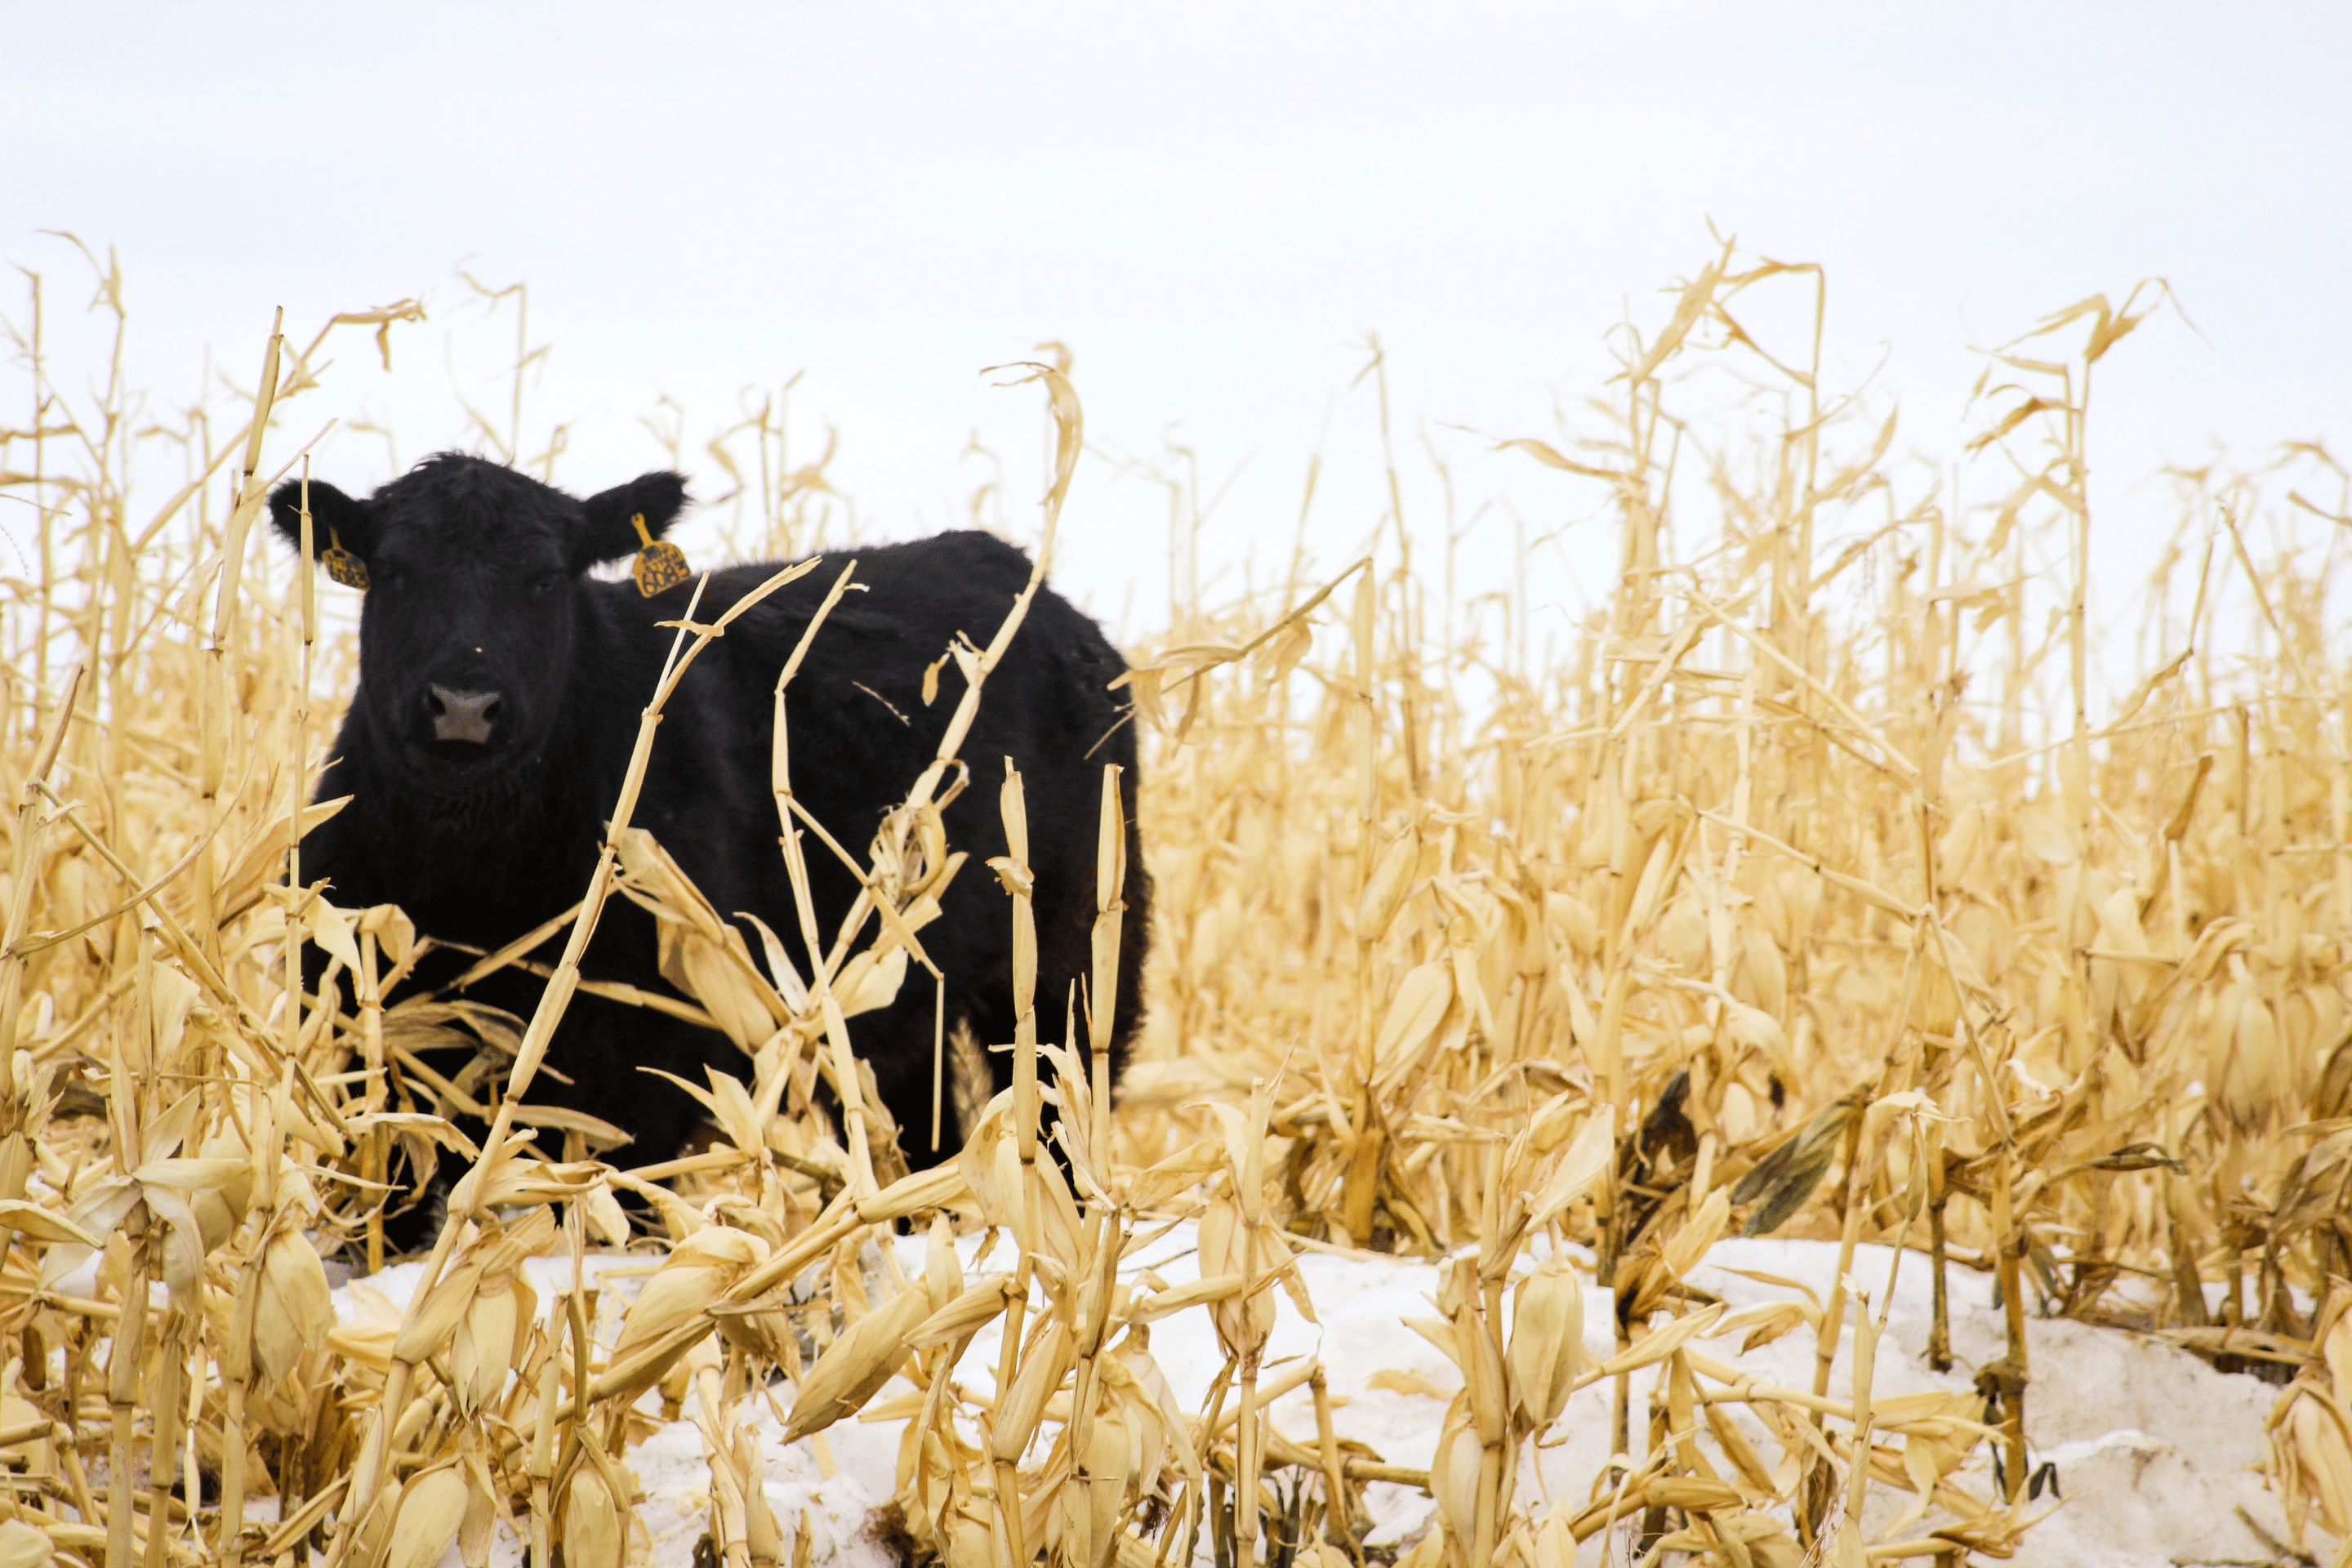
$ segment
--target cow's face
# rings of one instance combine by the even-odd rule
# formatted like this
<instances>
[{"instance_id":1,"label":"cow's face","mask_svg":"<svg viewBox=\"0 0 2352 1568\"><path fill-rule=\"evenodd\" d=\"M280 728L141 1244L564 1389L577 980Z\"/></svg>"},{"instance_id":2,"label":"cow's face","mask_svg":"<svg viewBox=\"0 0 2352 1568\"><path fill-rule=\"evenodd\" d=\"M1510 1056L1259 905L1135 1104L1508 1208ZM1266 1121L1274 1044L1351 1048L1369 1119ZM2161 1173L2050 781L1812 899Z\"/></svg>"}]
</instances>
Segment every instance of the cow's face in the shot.
<instances>
[{"instance_id":1,"label":"cow's face","mask_svg":"<svg viewBox=\"0 0 2352 1568\"><path fill-rule=\"evenodd\" d=\"M362 501L314 480L307 485L313 551L322 559L338 547L365 572L366 588L361 626L360 703L380 747L420 784L457 788L489 777L540 751L565 693L583 574L640 548L636 519L657 538L684 505L683 481L674 473L653 473L582 501L497 463L455 454L436 456ZM290 540L299 542L304 487L289 481L272 494L273 523Z\"/></svg>"}]
</instances>

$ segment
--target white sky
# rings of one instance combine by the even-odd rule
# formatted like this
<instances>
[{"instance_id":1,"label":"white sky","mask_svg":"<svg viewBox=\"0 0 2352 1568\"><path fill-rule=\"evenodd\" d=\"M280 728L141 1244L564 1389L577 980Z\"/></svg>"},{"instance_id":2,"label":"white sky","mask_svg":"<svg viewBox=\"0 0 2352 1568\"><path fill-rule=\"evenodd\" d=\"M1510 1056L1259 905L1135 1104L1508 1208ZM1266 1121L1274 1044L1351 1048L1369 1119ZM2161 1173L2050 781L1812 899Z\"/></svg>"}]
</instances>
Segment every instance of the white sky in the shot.
<instances>
[{"instance_id":1,"label":"white sky","mask_svg":"<svg viewBox=\"0 0 2352 1568\"><path fill-rule=\"evenodd\" d=\"M984 470L961 455L976 429L1025 500L1042 474L1041 399L977 374L1052 337L1071 344L1092 438L1141 455L1188 444L1211 490L1247 459L1202 541L1202 576L1286 552L1307 460L1334 409L1314 548L1334 568L1380 515L1370 402L1344 389L1371 328L1387 342L1409 521L1433 540L1440 502L1416 441L1425 432L1454 466L1462 513L1507 495L1536 531L1590 510L1594 494L1445 426L1553 437L1552 402L1595 393L1612 367L1601 334L1626 312L1654 328L1668 283L1707 260L1709 221L1757 250L1831 268L1831 381L1900 397L1903 448L1944 464L1958 452L1979 348L2084 295L2166 276L2198 327L2155 322L2103 365L2093 436L2102 608L2125 612L2165 499L2140 476L2225 446L2249 462L2285 437L2352 438L2352 314L2343 272L2352 229L2352 12L2340 5L1009 5L5 6L0 37L0 257L46 271L57 317L87 297L73 258L44 227L121 247L137 336L134 369L161 392L193 389L205 344L247 384L274 305L302 335L329 311L422 295L434 321L397 335L392 377L355 335L293 429L365 409L394 425L404 463L460 435L451 365L481 397L512 322L486 323L453 269L530 284L531 341L554 346L530 399L530 423L578 421L558 479L587 491L661 460L635 417L670 395L698 439L732 416L740 390L807 372L793 397L799 454L841 427L835 479L885 536L950 523ZM1166 597L1164 497L1091 459L1074 491L1061 568L1066 585L1130 631L1160 620ZM1561 604L1606 586L1597 531L1577 530L1540 595ZM317 471L359 488L389 476L381 439L338 435ZM1465 581L1492 586L1510 536L1498 521L1475 538ZM21 377L0 374L0 423L16 423ZM688 458L706 495L724 478Z\"/></svg>"}]
</instances>

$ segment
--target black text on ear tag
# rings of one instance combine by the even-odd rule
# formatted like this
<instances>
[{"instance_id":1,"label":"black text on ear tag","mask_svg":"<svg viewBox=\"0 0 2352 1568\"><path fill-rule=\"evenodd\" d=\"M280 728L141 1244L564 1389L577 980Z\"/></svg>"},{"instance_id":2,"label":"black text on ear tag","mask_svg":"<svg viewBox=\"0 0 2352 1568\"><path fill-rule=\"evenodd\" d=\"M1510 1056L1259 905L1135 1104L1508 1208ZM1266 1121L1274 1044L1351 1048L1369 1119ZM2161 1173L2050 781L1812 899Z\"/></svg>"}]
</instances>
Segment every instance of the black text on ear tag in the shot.
<instances>
[{"instance_id":1,"label":"black text on ear tag","mask_svg":"<svg viewBox=\"0 0 2352 1568\"><path fill-rule=\"evenodd\" d=\"M362 591L369 587L369 576L364 563L355 555L340 545L339 534L330 528L331 547L320 555L319 560L331 580L341 585Z\"/></svg>"},{"instance_id":2,"label":"black text on ear tag","mask_svg":"<svg viewBox=\"0 0 2352 1568\"><path fill-rule=\"evenodd\" d=\"M692 574L682 552L675 545L652 539L646 528L643 513L633 514L632 522L642 542L631 573L641 595L649 597L687 582Z\"/></svg>"}]
</instances>

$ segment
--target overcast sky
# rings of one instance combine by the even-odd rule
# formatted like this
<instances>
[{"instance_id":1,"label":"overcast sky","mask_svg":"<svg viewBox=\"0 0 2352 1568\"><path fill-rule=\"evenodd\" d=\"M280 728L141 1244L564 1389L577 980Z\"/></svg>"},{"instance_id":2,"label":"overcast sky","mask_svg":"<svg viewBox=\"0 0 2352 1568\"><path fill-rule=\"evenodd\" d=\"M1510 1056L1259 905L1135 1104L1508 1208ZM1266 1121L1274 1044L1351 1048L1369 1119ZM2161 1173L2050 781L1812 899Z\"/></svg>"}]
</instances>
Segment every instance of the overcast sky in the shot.
<instances>
[{"instance_id":1,"label":"overcast sky","mask_svg":"<svg viewBox=\"0 0 2352 1568\"><path fill-rule=\"evenodd\" d=\"M2103 607L2116 614L2164 506L2141 475L2226 447L2248 462L2290 437L2351 442L2352 11L2338 5L915 5L8 6L0 75L0 257L48 273L59 310L87 294L52 227L121 247L137 335L135 370L162 392L193 388L206 343L247 383L275 305L300 335L331 310L422 296L434 319L398 336L391 377L355 338L341 349L333 386L292 422L366 412L394 426L403 463L461 435L452 374L484 398L513 320L487 322L456 272L530 284L530 340L551 345L527 419L577 422L558 479L584 491L661 461L636 417L672 397L697 440L732 416L741 391L806 373L793 396L801 454L840 427L835 479L885 536L942 526L985 476L968 438L1001 452L1012 490L1034 498L1043 454L1037 393L992 389L982 368L1066 342L1096 441L1148 457L1173 439L1197 452L1204 489L1236 477L1202 542L1204 576L1286 552L1307 455L1327 438L1332 462L1313 526L1318 556L1336 566L1380 514L1368 396L1344 395L1370 329L1385 340L1412 521L1435 534L1437 493L1415 448L1424 433L1454 466L1463 513L1506 495L1536 529L1584 513L1597 499L1451 427L1553 437L1553 405L1601 388L1612 322L1664 319L1663 288L1709 259L1709 224L1759 252L1830 268L1832 381L1902 400L1901 448L1948 462L1982 348L2082 296L2166 277L2196 326L2159 321L2103 365L2094 436ZM1139 630L1165 613L1164 497L1090 461L1073 497L1062 574L1097 610ZM383 439L343 432L320 452L318 472L364 486L388 476ZM1606 586L1583 530L1542 592L1565 603ZM1491 577L1510 535L1491 519L1470 549ZM704 494L726 483L688 451Z\"/></svg>"}]
</instances>

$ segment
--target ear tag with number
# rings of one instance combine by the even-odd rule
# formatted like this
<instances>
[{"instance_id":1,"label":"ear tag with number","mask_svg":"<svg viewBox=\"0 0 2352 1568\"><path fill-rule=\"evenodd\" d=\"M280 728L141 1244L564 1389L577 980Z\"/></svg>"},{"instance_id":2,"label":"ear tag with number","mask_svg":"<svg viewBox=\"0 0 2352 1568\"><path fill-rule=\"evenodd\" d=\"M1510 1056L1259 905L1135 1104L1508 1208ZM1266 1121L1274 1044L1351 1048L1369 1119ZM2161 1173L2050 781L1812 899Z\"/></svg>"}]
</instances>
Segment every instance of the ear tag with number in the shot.
<instances>
[{"instance_id":1,"label":"ear tag with number","mask_svg":"<svg viewBox=\"0 0 2352 1568\"><path fill-rule=\"evenodd\" d=\"M330 527L330 546L318 559L331 580L341 585L362 591L369 587L369 576L364 563L355 555L342 547L336 531Z\"/></svg>"},{"instance_id":2,"label":"ear tag with number","mask_svg":"<svg viewBox=\"0 0 2352 1568\"><path fill-rule=\"evenodd\" d=\"M632 523L642 543L631 573L641 595L649 597L687 582L692 574L682 552L673 544L654 540L647 530L643 513L633 514Z\"/></svg>"}]
</instances>

